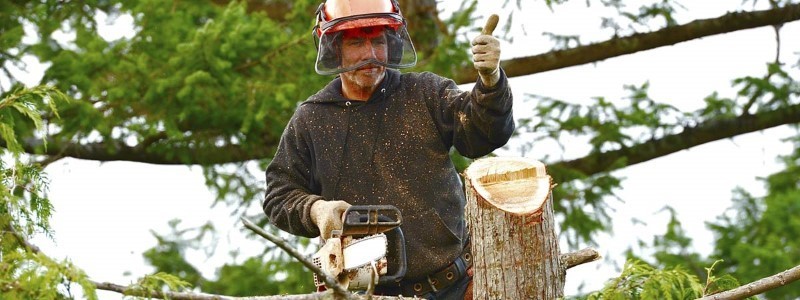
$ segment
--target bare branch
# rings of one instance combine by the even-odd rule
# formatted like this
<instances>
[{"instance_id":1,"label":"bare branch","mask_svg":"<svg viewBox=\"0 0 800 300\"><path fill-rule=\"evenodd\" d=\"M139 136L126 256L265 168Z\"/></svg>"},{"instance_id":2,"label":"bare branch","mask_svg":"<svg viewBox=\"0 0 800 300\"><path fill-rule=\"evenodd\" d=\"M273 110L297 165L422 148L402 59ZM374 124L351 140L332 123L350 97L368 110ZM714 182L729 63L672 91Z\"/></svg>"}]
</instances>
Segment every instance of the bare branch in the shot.
<instances>
[{"instance_id":1,"label":"bare branch","mask_svg":"<svg viewBox=\"0 0 800 300\"><path fill-rule=\"evenodd\" d=\"M324 272L317 266L303 257L304 256L288 244L284 239L270 234L265 231L243 216L241 220L246 227L254 232L272 242L299 261L307 268L323 279L327 287L331 287L336 294L347 299L351 299L350 294L333 278Z\"/></svg>"},{"instance_id":2,"label":"bare branch","mask_svg":"<svg viewBox=\"0 0 800 300\"><path fill-rule=\"evenodd\" d=\"M176 300L305 300L332 299L332 292L325 292L309 294L291 295L263 296L243 297L234 297L222 295L218 295L199 293L156 292L148 293L132 289L129 287L105 282L101 283L90 281L95 285L97 289L115 292L126 295L152 298Z\"/></svg>"},{"instance_id":3,"label":"bare branch","mask_svg":"<svg viewBox=\"0 0 800 300\"><path fill-rule=\"evenodd\" d=\"M770 290L789 284L800 279L800 265L799 265L792 268L772 276L761 279L739 287L734 289L711 295L703 297L699 300L717 300L742 299L763 293Z\"/></svg>"},{"instance_id":4,"label":"bare branch","mask_svg":"<svg viewBox=\"0 0 800 300\"><path fill-rule=\"evenodd\" d=\"M511 59L500 63L508 77L522 76L589 63L601 61L606 59L692 40L709 36L765 26L782 24L800 19L800 4L791 4L783 7L760 11L729 13L718 18L697 20L683 25L668 27L657 31L637 34L628 37L611 39L606 41L574 48L550 52L538 55ZM474 68L470 65L460 70L456 71L453 79L459 84L476 82L477 74Z\"/></svg>"},{"instance_id":5,"label":"bare branch","mask_svg":"<svg viewBox=\"0 0 800 300\"><path fill-rule=\"evenodd\" d=\"M115 292L126 295L133 296L145 297L162 299L183 300L224 300L243 299L238 297L230 297L226 296L195 293L160 292L148 292L139 290L126 286L105 282L96 282L89 280L97 289ZM252 299L256 299L254 296Z\"/></svg>"},{"instance_id":6,"label":"bare branch","mask_svg":"<svg viewBox=\"0 0 800 300\"><path fill-rule=\"evenodd\" d=\"M274 147L277 143L277 139L264 142L265 146L255 149L246 149L241 145L235 145L229 144L218 147L201 149L189 147L176 147L167 153L152 151L143 151L137 146L131 147L121 142L113 140L95 143L88 143L84 144L52 138L47 138L47 149L42 149L42 141L38 139L28 139L22 146L26 153L58 156L101 161L130 161L166 165L175 165L192 164L209 165L245 161L270 157L274 154ZM6 147L6 141L0 138L0 147Z\"/></svg>"}]
</instances>

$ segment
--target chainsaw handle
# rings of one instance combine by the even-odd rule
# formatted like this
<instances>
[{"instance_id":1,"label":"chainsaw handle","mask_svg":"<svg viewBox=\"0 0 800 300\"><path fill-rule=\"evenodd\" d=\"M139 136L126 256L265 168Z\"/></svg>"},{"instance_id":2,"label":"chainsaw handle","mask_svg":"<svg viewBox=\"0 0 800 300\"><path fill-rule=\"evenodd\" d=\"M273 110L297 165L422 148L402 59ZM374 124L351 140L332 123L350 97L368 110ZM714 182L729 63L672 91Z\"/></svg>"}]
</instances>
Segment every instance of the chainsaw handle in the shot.
<instances>
[{"instance_id":1,"label":"chainsaw handle","mask_svg":"<svg viewBox=\"0 0 800 300\"><path fill-rule=\"evenodd\" d=\"M402 224L402 217L399 209L391 205L353 205L348 208L343 215L343 223L342 236L352 236L371 235L385 232L398 227Z\"/></svg>"},{"instance_id":2,"label":"chainsaw handle","mask_svg":"<svg viewBox=\"0 0 800 300\"><path fill-rule=\"evenodd\" d=\"M400 227L402 223L402 218L400 210L394 206L390 205L353 205L348 208L343 215L343 227L341 236L361 236L382 233L389 231L393 231L395 238L391 241L393 249L397 249L398 263L397 271L392 274L379 277L379 284L388 284L395 285L401 281L407 272L407 261L404 235Z\"/></svg>"},{"instance_id":3,"label":"chainsaw handle","mask_svg":"<svg viewBox=\"0 0 800 300\"><path fill-rule=\"evenodd\" d=\"M398 270L393 274L379 277L379 285L388 284L395 285L401 282L407 271L407 261L405 245L405 241L403 233L400 227L393 228L395 234L394 245L398 252Z\"/></svg>"}]
</instances>

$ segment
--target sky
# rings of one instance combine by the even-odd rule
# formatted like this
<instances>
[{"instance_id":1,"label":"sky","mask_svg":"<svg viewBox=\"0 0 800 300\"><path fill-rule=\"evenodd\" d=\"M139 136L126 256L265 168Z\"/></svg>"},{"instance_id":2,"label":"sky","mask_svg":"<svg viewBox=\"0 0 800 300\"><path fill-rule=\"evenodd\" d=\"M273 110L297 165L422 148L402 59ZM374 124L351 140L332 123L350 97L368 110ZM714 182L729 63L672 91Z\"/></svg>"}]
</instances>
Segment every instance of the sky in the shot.
<instances>
[{"instance_id":1,"label":"sky","mask_svg":"<svg viewBox=\"0 0 800 300\"><path fill-rule=\"evenodd\" d=\"M67 158L49 165L46 170L51 182L49 196L55 207L52 226L55 230L55 242L39 236L32 241L55 258L67 259L84 269L93 280L126 284L154 270L145 265L141 253L157 244L150 231L167 234L169 219L182 219L181 228L197 227L212 219L220 232L215 254L208 259L203 252L189 252L189 258L208 276L213 276L216 268L229 259L228 250L239 249L243 254L259 252L269 241L244 238L246 230L224 207L211 207L214 196L207 190L199 167L165 166L126 162L103 163ZM714 237L706 230L705 222L712 221L729 207L733 188L740 186L756 195L763 195L763 184L756 179L781 169L775 158L793 149L780 139L792 135L793 131L785 126L702 145L615 172L626 179L618 194L624 202L613 200L608 202L613 210L613 235L599 235L597 248L604 260L575 267L567 272L566 294L597 290L610 278L618 275L623 262L622 252L630 246L644 254L649 250L636 248L637 239L652 242L652 235L664 233L669 216L662 208L671 205L700 253L707 254L712 250ZM511 87L515 94L515 116L523 117L533 104L524 100L527 93L587 104L596 95L616 99L625 96L623 85L650 82L649 94L655 100L669 103L685 111L701 108L703 98L718 90L721 96L734 96L731 79L745 75L762 76L766 71L765 63L775 57L774 29L767 27L720 35L606 60L600 63L579 66L511 79ZM572 1L551 11L541 4L526 18L516 17L512 32L514 42L502 41L503 59L549 51L551 43L538 33L546 31L562 34L583 34L585 43L605 39L606 31L598 30L598 15L611 15L610 11L586 6L584 1ZM550 143L540 143L524 154L537 160L548 157L569 159L582 156L589 147L583 143L571 143L564 149ZM692 1L681 23L691 19L716 17L737 7L742 1ZM791 64L797 63L800 46L800 24L796 22L782 27L782 59ZM117 25L104 27L106 37L111 39L130 36L129 18L121 17ZM504 15L508 10L498 7L496 1L482 1L478 10ZM529 136L511 142L509 149L495 151L498 155L519 156L516 146ZM26 83L35 84L41 76L42 68L29 68ZM117 293L99 292L102 299L121 299ZM644 220L644 224L630 222L633 217ZM505 19L501 19L497 32L503 29ZM255 204L249 211L257 212L260 208Z\"/></svg>"}]
</instances>

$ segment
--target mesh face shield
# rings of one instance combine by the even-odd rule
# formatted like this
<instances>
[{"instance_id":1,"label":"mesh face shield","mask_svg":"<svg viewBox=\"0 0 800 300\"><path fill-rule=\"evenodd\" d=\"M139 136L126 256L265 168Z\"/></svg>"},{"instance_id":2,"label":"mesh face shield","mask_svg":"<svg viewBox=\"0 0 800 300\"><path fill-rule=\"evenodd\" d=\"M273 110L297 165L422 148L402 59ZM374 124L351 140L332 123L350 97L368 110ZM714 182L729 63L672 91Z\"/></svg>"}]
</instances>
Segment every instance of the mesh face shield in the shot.
<instances>
[{"instance_id":1,"label":"mesh face shield","mask_svg":"<svg viewBox=\"0 0 800 300\"><path fill-rule=\"evenodd\" d=\"M378 13L339 18L326 23L317 30L318 41L317 46L318 51L315 65L315 69L318 74L327 75L337 74L357 69L367 65L379 65L395 69L413 67L416 63L416 53L403 20L399 15L388 13Z\"/></svg>"}]
</instances>

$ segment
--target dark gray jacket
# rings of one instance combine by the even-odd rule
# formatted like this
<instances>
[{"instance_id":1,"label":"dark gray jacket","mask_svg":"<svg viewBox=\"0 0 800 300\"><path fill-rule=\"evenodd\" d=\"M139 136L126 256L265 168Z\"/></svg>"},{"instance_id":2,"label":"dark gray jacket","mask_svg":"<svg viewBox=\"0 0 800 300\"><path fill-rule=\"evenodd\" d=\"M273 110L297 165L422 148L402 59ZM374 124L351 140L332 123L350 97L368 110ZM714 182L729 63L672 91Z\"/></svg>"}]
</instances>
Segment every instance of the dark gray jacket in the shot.
<instances>
[{"instance_id":1,"label":"dark gray jacket","mask_svg":"<svg viewBox=\"0 0 800 300\"><path fill-rule=\"evenodd\" d=\"M467 235L464 218L465 198L461 181L449 157L449 151L453 146L464 156L474 158L488 154L506 143L515 128L512 113L512 95L504 71L496 86L489 90L483 87L479 80L471 92L461 92L452 80L428 72L402 74L389 68L384 80L367 102L350 101L342 96L340 77L336 79L299 106L285 129L276 154L266 171L266 195L263 207L271 223L292 234L310 237L319 236L319 231L310 218L310 205L318 199L346 201L352 205L391 204L401 209L408 261L407 279L414 280L445 267L462 252ZM396 261L391 250L389 273L394 274Z\"/></svg>"}]
</instances>

